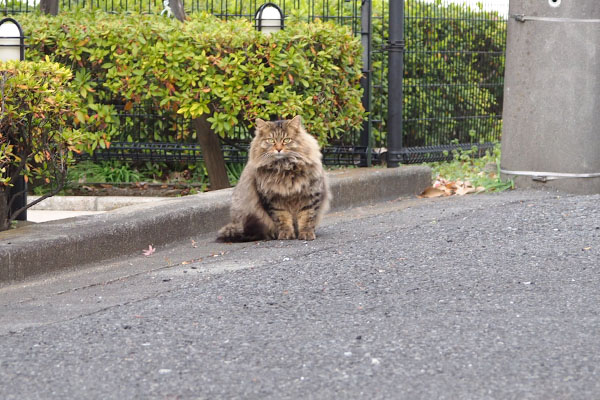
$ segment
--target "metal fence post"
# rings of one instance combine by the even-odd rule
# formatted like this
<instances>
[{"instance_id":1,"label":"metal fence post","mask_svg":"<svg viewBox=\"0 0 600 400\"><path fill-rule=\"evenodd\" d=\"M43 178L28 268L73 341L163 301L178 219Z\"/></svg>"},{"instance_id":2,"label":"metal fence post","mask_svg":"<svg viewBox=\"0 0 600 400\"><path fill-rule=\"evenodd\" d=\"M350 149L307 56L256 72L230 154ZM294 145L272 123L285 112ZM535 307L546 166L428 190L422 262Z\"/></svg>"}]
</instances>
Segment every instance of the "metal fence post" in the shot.
<instances>
[{"instance_id":1,"label":"metal fence post","mask_svg":"<svg viewBox=\"0 0 600 400\"><path fill-rule=\"evenodd\" d=\"M371 49L372 45L372 0L362 0L361 7L361 28L362 58L362 71L361 86L363 89L362 104L367 113L371 113L372 81ZM371 166L371 133L372 127L371 114L364 120L360 136L360 146L365 151L361 155L360 166Z\"/></svg>"},{"instance_id":2,"label":"metal fence post","mask_svg":"<svg viewBox=\"0 0 600 400\"><path fill-rule=\"evenodd\" d=\"M390 0L389 5L389 34L388 57L388 109L387 132L387 167L398 167L402 159L401 151L403 146L402 140L403 128L403 86L404 64L404 50L405 46L404 37L404 0Z\"/></svg>"},{"instance_id":3,"label":"metal fence post","mask_svg":"<svg viewBox=\"0 0 600 400\"><path fill-rule=\"evenodd\" d=\"M0 60L5 61L14 60L25 61L25 37L22 29L19 23L13 18L8 17L0 20L0 26L3 28L9 27L7 30L0 29L0 45L4 49L18 48L18 53L10 52L1 54ZM23 175L17 175L15 178L8 192L8 198L10 206L9 213L9 219L19 210L23 209L16 218L16 220L27 221L27 211L25 208L27 204L27 184ZM12 176L13 169L9 167L9 172L8 176ZM9 28L12 25L14 29ZM18 32L18 36L14 35Z\"/></svg>"}]
</instances>

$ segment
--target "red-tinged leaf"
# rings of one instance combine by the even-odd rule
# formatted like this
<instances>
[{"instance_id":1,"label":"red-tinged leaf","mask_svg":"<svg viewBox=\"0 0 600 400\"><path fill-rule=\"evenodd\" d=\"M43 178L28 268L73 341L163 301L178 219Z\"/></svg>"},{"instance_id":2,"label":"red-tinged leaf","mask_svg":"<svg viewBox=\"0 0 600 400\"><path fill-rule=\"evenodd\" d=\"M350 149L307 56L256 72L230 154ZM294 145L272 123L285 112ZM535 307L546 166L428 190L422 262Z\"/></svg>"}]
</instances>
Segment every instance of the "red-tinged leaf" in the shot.
<instances>
[{"instance_id":1,"label":"red-tinged leaf","mask_svg":"<svg viewBox=\"0 0 600 400\"><path fill-rule=\"evenodd\" d=\"M124 107L124 110L127 111L131 110L133 106L133 103L131 102L127 102Z\"/></svg>"},{"instance_id":2,"label":"red-tinged leaf","mask_svg":"<svg viewBox=\"0 0 600 400\"><path fill-rule=\"evenodd\" d=\"M290 83L293 85L294 84L294 80L292 75L289 73L288 72L288 76Z\"/></svg>"},{"instance_id":3,"label":"red-tinged leaf","mask_svg":"<svg viewBox=\"0 0 600 400\"><path fill-rule=\"evenodd\" d=\"M175 92L175 88L172 83L168 82L166 82L165 86L166 86L170 93L171 94L173 94Z\"/></svg>"}]
</instances>

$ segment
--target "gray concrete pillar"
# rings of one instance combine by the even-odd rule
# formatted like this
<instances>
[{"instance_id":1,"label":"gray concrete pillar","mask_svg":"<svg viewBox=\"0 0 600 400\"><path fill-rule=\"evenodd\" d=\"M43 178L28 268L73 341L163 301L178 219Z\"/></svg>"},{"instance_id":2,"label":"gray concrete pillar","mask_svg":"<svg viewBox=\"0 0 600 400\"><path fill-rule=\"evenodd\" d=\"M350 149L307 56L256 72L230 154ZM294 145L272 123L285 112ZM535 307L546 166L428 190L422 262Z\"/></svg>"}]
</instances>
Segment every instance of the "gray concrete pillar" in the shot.
<instances>
[{"instance_id":1,"label":"gray concrete pillar","mask_svg":"<svg viewBox=\"0 0 600 400\"><path fill-rule=\"evenodd\" d=\"M505 77L501 168L505 177L513 178L517 187L550 187L574 193L600 193L600 0L510 0L509 13Z\"/></svg>"}]
</instances>

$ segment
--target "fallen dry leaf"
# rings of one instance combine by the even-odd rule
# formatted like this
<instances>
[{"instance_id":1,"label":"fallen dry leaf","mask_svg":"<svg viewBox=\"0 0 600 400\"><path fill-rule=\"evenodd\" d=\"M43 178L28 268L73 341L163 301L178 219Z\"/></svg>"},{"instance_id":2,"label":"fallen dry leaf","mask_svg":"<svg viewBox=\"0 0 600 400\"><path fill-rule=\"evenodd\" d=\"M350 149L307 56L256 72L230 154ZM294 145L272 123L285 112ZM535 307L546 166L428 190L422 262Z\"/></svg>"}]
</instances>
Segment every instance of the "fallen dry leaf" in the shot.
<instances>
[{"instance_id":1,"label":"fallen dry leaf","mask_svg":"<svg viewBox=\"0 0 600 400\"><path fill-rule=\"evenodd\" d=\"M428 188L424 190L422 194L417 197L422 198L430 198L439 197L447 195L445 191L434 187L428 187Z\"/></svg>"},{"instance_id":2,"label":"fallen dry leaf","mask_svg":"<svg viewBox=\"0 0 600 400\"><path fill-rule=\"evenodd\" d=\"M146 256L151 256L157 250L151 245L150 244L147 250L143 250L143 254Z\"/></svg>"},{"instance_id":3,"label":"fallen dry leaf","mask_svg":"<svg viewBox=\"0 0 600 400\"><path fill-rule=\"evenodd\" d=\"M476 189L471 186L462 185L458 187L455 193L460 196L471 193L474 193Z\"/></svg>"}]
</instances>

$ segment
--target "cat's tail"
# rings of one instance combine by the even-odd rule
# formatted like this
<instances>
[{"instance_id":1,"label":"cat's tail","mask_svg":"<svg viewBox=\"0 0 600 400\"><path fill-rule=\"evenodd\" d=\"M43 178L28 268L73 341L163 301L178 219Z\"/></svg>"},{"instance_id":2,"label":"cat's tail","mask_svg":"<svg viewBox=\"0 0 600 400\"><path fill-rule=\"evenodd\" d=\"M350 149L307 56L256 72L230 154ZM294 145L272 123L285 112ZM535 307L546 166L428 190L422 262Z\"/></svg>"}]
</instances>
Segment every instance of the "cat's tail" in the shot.
<instances>
[{"instance_id":1,"label":"cat's tail","mask_svg":"<svg viewBox=\"0 0 600 400\"><path fill-rule=\"evenodd\" d=\"M246 217L243 223L238 223L232 222L220 229L217 237L217 241L222 242L245 242L269 239L268 230L266 226L261 222L259 218L253 215L251 215Z\"/></svg>"}]
</instances>

